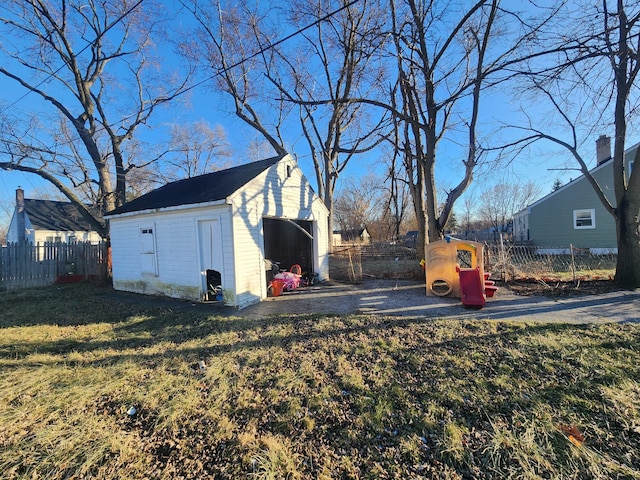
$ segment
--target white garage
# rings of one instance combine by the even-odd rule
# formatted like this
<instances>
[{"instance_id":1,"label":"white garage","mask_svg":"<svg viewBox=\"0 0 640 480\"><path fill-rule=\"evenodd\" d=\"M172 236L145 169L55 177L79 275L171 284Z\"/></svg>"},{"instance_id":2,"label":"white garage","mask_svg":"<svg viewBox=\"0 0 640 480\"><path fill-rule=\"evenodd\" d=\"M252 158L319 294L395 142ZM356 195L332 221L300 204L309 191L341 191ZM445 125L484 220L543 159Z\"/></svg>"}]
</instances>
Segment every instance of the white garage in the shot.
<instances>
[{"instance_id":1,"label":"white garage","mask_svg":"<svg viewBox=\"0 0 640 480\"><path fill-rule=\"evenodd\" d=\"M128 203L106 215L110 225L114 288L118 290L203 301L220 301L227 305L242 308L267 297L269 261L279 262L284 269L298 263L304 272L316 275L319 281L328 279L328 253L329 243L328 212L324 204L315 193L292 156L285 155L167 184Z\"/></svg>"}]
</instances>

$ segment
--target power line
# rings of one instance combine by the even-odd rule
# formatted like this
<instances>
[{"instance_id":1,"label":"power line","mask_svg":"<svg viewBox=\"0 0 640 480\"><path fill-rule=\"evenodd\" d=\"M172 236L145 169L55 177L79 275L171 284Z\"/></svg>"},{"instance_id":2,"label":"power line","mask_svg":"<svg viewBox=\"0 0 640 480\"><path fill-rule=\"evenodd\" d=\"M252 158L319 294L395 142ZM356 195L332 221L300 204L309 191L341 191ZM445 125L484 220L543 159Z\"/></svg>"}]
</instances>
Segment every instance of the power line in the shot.
<instances>
[{"instance_id":1,"label":"power line","mask_svg":"<svg viewBox=\"0 0 640 480\"><path fill-rule=\"evenodd\" d=\"M256 52L248 56L225 68L220 69L215 73L200 81L176 93L174 98L183 95L225 73L243 64L248 61L261 55L287 41L301 34L307 30L325 21L344 10L359 2L361 0L354 0L349 3L317 19L313 22L280 39L273 43L261 48ZM139 113L137 112L121 119L120 121L128 119ZM141 114L154 107L150 106L141 110ZM116 126L115 122L112 126Z\"/></svg>"},{"instance_id":2,"label":"power line","mask_svg":"<svg viewBox=\"0 0 640 480\"><path fill-rule=\"evenodd\" d=\"M101 33L99 37L103 36L110 30L119 23L119 21L125 18L137 8L141 3L142 5L143 0L140 0L135 4L120 17L118 22L114 22L110 25ZM33 93L33 89L30 89L12 103L0 111L0 114L2 114L8 109L13 107L25 98L31 93ZM63 69L64 64L54 71L48 74L48 76L37 84L35 85L34 89L38 89L38 88L46 83L56 74ZM80 50L76 56L81 55L82 53L93 45L91 42L86 45Z\"/></svg>"},{"instance_id":3,"label":"power line","mask_svg":"<svg viewBox=\"0 0 640 480\"><path fill-rule=\"evenodd\" d=\"M208 80L212 79L226 71L234 68L249 60L261 55L290 39L319 24L320 23L325 21L344 10L359 2L359 0L354 0L316 20L310 24L296 31L277 41L262 48L257 52L244 59L241 60L225 69L220 70L219 72L209 78Z\"/></svg>"},{"instance_id":4,"label":"power line","mask_svg":"<svg viewBox=\"0 0 640 480\"><path fill-rule=\"evenodd\" d=\"M252 59L261 55L287 41L301 34L307 30L329 19L359 2L361 0L352 0L352 1L331 12L303 27L269 45L262 47L256 52L248 56L225 68L220 69L215 73L204 79L176 93L174 98L187 93L194 89L235 68ZM115 122L109 125L109 127L114 127L123 120L127 120L138 114L147 112L149 109L154 108L153 104L143 108L138 112L122 118ZM28 91L14 102L0 112L1 113L14 106L33 91ZM47 82L64 67L61 66L35 87L37 88ZM144 1L140 0L120 18L124 18L129 14ZM107 31L116 25L115 21L105 30L101 36L107 33ZM93 44L88 44L78 53L80 54Z\"/></svg>"}]
</instances>

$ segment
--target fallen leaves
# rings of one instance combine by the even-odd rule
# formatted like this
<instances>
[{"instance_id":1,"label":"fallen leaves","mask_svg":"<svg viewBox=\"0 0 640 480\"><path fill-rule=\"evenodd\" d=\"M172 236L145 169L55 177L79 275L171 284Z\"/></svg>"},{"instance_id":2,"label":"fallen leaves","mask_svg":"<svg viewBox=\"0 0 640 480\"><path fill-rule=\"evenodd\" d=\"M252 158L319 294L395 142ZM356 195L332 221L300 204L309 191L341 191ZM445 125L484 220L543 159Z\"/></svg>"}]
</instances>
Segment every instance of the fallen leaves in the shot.
<instances>
[{"instance_id":1,"label":"fallen leaves","mask_svg":"<svg viewBox=\"0 0 640 480\"><path fill-rule=\"evenodd\" d=\"M569 441L577 447L581 447L585 440L585 438L575 426L571 425L560 424L556 427L566 435Z\"/></svg>"}]
</instances>

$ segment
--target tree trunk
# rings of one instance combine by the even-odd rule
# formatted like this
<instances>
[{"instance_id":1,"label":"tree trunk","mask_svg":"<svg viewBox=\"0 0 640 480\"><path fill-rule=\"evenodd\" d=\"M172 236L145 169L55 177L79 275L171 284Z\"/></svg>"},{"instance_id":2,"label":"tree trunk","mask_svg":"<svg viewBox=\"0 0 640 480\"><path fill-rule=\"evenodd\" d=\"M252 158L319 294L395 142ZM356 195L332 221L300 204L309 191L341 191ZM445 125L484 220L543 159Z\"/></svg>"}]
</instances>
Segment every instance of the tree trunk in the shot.
<instances>
[{"instance_id":1,"label":"tree trunk","mask_svg":"<svg viewBox=\"0 0 640 480\"><path fill-rule=\"evenodd\" d=\"M618 254L617 259L616 272L614 280L617 285L623 288L630 289L634 289L640 287L640 243L639 218L640 210L639 206L628 202L625 196L617 209L616 219Z\"/></svg>"},{"instance_id":2,"label":"tree trunk","mask_svg":"<svg viewBox=\"0 0 640 480\"><path fill-rule=\"evenodd\" d=\"M333 191L332 186L329 182L325 191L324 203L328 210L328 234L329 242L328 249L329 253L333 253L333 225L334 221L333 202Z\"/></svg>"},{"instance_id":3,"label":"tree trunk","mask_svg":"<svg viewBox=\"0 0 640 480\"><path fill-rule=\"evenodd\" d=\"M425 231L427 239L427 243L438 241L444 238L442 234L443 230L439 223L437 195L437 187L435 179L435 154L433 150L426 154L426 163L424 167L424 176L426 211L426 217L427 227ZM435 141L434 146L430 148L435 148Z\"/></svg>"}]
</instances>

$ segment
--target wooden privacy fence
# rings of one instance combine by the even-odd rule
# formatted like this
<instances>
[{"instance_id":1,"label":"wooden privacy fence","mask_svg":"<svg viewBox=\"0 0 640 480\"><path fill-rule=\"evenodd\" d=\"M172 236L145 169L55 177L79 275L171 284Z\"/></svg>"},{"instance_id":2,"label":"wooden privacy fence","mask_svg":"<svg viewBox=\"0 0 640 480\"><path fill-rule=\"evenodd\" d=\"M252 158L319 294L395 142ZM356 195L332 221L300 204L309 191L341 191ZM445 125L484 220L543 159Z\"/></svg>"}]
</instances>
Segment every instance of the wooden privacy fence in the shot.
<instances>
[{"instance_id":1,"label":"wooden privacy fence","mask_svg":"<svg viewBox=\"0 0 640 480\"><path fill-rule=\"evenodd\" d=\"M108 251L105 243L93 244L89 242L58 243L32 244L28 243L24 244L12 243L0 248L0 290L9 290L50 285L57 282L64 283L91 278L105 279L108 275Z\"/></svg>"}]
</instances>

